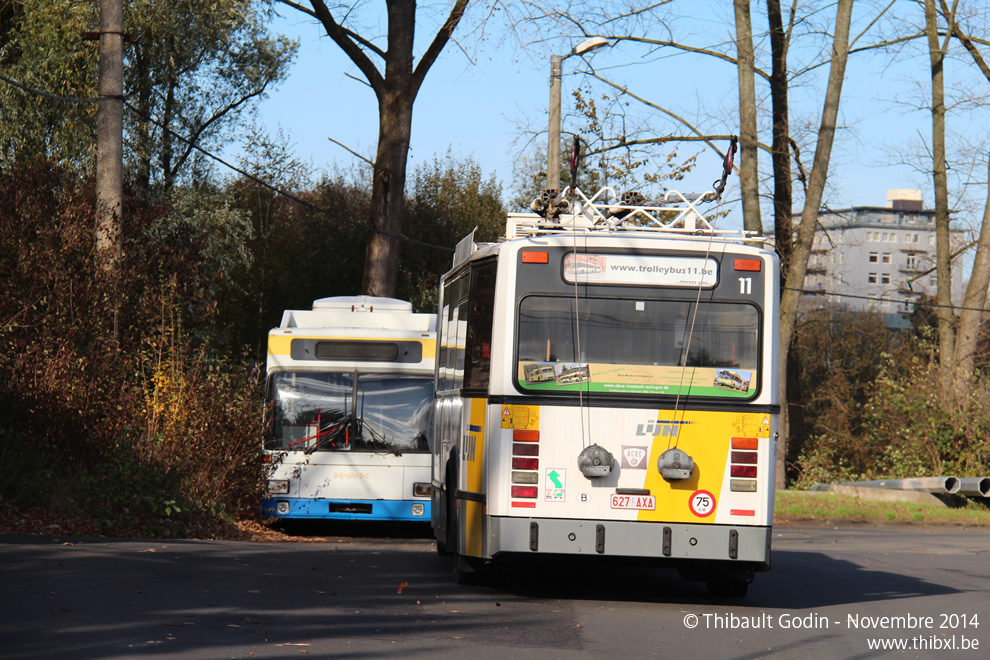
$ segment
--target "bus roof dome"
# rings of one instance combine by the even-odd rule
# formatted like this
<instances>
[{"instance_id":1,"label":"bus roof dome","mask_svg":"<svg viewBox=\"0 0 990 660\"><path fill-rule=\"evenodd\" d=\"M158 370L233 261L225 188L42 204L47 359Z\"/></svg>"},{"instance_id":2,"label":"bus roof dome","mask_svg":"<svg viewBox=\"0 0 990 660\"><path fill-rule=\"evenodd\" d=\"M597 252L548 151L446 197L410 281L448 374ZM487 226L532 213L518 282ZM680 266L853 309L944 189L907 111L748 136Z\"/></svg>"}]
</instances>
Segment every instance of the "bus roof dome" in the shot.
<instances>
[{"instance_id":1,"label":"bus roof dome","mask_svg":"<svg viewBox=\"0 0 990 660\"><path fill-rule=\"evenodd\" d=\"M370 312L379 311L413 313L413 307L410 302L386 297L365 296L341 296L318 299L313 302L313 311L332 310L362 312Z\"/></svg>"}]
</instances>

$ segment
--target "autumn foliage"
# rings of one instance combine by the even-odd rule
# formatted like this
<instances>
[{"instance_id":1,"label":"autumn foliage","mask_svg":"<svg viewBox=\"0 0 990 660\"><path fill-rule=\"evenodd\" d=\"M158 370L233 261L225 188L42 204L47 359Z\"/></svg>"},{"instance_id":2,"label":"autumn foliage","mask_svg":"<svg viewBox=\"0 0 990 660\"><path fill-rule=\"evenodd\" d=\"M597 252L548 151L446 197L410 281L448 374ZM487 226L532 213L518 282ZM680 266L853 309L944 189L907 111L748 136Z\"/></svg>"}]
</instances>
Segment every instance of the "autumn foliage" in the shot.
<instances>
[{"instance_id":1,"label":"autumn foliage","mask_svg":"<svg viewBox=\"0 0 990 660\"><path fill-rule=\"evenodd\" d=\"M254 364L212 351L209 340L213 303L187 284L195 282L208 262L196 243L172 234L157 243L148 228L170 211L166 206L125 208L125 258L120 271L112 275L94 264L92 185L66 175L49 164L41 163L0 175L0 417L0 469L4 475L0 499L23 510L37 509L43 515L85 519L95 531L106 533L210 534L221 521L253 512L258 496L258 377Z\"/></svg>"}]
</instances>

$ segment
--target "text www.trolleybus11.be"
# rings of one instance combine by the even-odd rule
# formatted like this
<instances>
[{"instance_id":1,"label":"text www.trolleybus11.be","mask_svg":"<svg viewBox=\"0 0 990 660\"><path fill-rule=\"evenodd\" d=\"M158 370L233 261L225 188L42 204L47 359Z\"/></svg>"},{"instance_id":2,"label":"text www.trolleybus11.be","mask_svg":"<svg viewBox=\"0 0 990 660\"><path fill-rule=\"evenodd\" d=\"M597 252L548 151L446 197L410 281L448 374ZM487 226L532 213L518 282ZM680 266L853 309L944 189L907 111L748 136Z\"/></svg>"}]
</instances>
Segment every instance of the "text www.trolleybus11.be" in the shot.
<instances>
[{"instance_id":1,"label":"text www.trolleybus11.be","mask_svg":"<svg viewBox=\"0 0 990 660\"><path fill-rule=\"evenodd\" d=\"M689 613L684 616L683 623L689 629L700 628L708 630L775 629L834 629L901 632L896 636L866 639L869 650L979 650L980 645L975 633L979 626L978 614L945 613L932 616L928 615L869 616L857 614L847 614L845 620L835 620L816 613L800 614L784 613L776 615L765 612L749 615L706 613L699 614Z\"/></svg>"}]
</instances>

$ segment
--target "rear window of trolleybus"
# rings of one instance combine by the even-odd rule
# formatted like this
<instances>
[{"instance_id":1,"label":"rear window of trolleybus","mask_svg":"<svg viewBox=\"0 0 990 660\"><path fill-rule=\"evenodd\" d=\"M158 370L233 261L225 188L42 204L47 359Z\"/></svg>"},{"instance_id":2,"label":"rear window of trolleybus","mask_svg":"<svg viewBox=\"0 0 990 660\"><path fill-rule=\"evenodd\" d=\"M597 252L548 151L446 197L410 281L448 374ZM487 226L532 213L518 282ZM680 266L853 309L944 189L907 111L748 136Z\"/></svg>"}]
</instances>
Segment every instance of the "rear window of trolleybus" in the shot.
<instances>
[{"instance_id":1,"label":"rear window of trolleybus","mask_svg":"<svg viewBox=\"0 0 990 660\"><path fill-rule=\"evenodd\" d=\"M757 395L761 316L756 306L746 303L701 303L695 315L695 301L675 300L621 299L600 297L579 298L562 296L530 295L520 301L518 322L517 379L520 390L558 395L580 391L606 394L681 395L748 399Z\"/></svg>"}]
</instances>

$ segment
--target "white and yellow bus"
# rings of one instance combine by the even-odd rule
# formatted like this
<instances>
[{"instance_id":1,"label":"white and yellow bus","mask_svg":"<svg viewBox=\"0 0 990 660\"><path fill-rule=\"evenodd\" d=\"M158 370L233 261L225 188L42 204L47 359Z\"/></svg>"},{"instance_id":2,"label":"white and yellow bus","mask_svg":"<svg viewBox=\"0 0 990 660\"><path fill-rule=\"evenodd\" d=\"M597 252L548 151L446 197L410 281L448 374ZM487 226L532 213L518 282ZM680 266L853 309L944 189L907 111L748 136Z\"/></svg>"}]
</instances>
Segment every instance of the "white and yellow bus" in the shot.
<instances>
[{"instance_id":1,"label":"white and yellow bus","mask_svg":"<svg viewBox=\"0 0 990 660\"><path fill-rule=\"evenodd\" d=\"M361 296L316 299L311 310L285 310L280 326L269 331L264 444L268 473L268 492L261 505L265 516L288 521L304 519L423 521L430 520L430 439L432 431L436 315L414 313L411 303L388 298Z\"/></svg>"},{"instance_id":2,"label":"white and yellow bus","mask_svg":"<svg viewBox=\"0 0 990 660\"><path fill-rule=\"evenodd\" d=\"M503 241L476 245L471 235L459 244L452 269L442 279L438 326L437 391L433 454L432 523L440 552L455 553L460 575L506 556L549 554L647 558L679 570L686 579L705 581L715 595L742 596L756 572L769 570L778 414L779 270L777 254L746 233L716 230L697 208L717 195L681 196L651 206L616 201L615 192L606 189L589 200L578 192L567 213L511 214Z\"/></svg>"}]
</instances>

